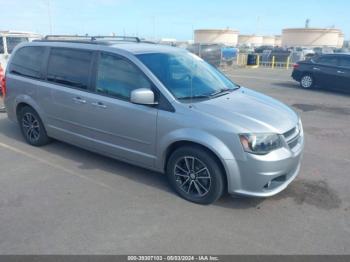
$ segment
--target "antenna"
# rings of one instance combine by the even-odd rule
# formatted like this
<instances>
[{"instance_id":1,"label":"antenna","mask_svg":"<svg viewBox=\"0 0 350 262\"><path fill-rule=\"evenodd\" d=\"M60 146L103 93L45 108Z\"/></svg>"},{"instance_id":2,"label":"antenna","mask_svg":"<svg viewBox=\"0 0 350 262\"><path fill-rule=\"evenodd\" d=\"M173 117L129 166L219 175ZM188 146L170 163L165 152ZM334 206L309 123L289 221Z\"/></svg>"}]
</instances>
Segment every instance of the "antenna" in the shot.
<instances>
[{"instance_id":1,"label":"antenna","mask_svg":"<svg viewBox=\"0 0 350 262\"><path fill-rule=\"evenodd\" d=\"M308 17L305 22L305 28L309 28L310 20Z\"/></svg>"}]
</instances>

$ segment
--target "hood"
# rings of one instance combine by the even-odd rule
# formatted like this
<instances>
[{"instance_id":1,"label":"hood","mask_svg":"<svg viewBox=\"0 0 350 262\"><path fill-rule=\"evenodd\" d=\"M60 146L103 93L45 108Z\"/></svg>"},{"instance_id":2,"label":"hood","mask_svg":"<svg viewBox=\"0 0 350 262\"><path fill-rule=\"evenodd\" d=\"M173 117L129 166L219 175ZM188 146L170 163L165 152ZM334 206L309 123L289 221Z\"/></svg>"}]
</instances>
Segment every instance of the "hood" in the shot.
<instances>
[{"instance_id":1,"label":"hood","mask_svg":"<svg viewBox=\"0 0 350 262\"><path fill-rule=\"evenodd\" d=\"M237 132L258 132L256 133L270 132L282 134L293 128L297 125L299 117L293 110L284 104L270 97L246 88L241 87L241 88L227 95L194 104L193 107L200 112L210 115L233 126L237 129Z\"/></svg>"}]
</instances>

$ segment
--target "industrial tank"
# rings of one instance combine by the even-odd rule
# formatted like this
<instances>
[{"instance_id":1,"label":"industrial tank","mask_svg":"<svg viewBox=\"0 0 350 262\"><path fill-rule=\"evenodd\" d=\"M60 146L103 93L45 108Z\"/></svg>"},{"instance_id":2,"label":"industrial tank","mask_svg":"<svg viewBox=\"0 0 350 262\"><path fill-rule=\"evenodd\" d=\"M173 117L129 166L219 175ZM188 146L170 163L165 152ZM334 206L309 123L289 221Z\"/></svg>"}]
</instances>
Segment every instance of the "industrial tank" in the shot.
<instances>
[{"instance_id":1,"label":"industrial tank","mask_svg":"<svg viewBox=\"0 0 350 262\"><path fill-rule=\"evenodd\" d=\"M239 35L238 38L238 45L243 46L255 47L259 47L259 46L263 45L263 38L262 36L252 35Z\"/></svg>"},{"instance_id":2,"label":"industrial tank","mask_svg":"<svg viewBox=\"0 0 350 262\"><path fill-rule=\"evenodd\" d=\"M282 39L281 35L276 35L275 38L275 46L277 47L281 47L282 45Z\"/></svg>"},{"instance_id":3,"label":"industrial tank","mask_svg":"<svg viewBox=\"0 0 350 262\"><path fill-rule=\"evenodd\" d=\"M263 45L266 46L275 46L275 37L273 36L263 36Z\"/></svg>"},{"instance_id":4,"label":"industrial tank","mask_svg":"<svg viewBox=\"0 0 350 262\"><path fill-rule=\"evenodd\" d=\"M194 39L195 43L202 44L210 44L212 43L223 44L231 46L236 46L238 41L238 36L239 32L237 30L227 29L199 29L194 31Z\"/></svg>"},{"instance_id":5,"label":"industrial tank","mask_svg":"<svg viewBox=\"0 0 350 262\"><path fill-rule=\"evenodd\" d=\"M340 44L339 41L340 35L343 33L339 29L329 28L291 28L282 30L282 46L285 47L336 47Z\"/></svg>"},{"instance_id":6,"label":"industrial tank","mask_svg":"<svg viewBox=\"0 0 350 262\"><path fill-rule=\"evenodd\" d=\"M341 33L340 32L338 40L338 44L337 48L342 48L344 45L344 35L345 34Z\"/></svg>"}]
</instances>

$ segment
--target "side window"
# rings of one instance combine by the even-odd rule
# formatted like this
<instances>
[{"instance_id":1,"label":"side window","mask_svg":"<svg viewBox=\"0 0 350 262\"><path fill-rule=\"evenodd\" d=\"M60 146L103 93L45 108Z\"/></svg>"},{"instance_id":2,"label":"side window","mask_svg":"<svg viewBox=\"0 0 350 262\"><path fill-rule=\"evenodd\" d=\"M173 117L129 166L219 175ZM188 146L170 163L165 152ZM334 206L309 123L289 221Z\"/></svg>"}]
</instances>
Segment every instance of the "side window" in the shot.
<instances>
[{"instance_id":1,"label":"side window","mask_svg":"<svg viewBox=\"0 0 350 262\"><path fill-rule=\"evenodd\" d=\"M140 88L151 88L151 84L149 81L137 67L127 60L117 56L103 53L101 53L99 61L97 73L96 90L97 93L103 94L114 97L123 99L128 100L130 99L130 94L132 90Z\"/></svg>"},{"instance_id":2,"label":"side window","mask_svg":"<svg viewBox=\"0 0 350 262\"><path fill-rule=\"evenodd\" d=\"M338 58L334 56L322 56L324 57L320 57L317 61L317 63L325 65L336 66L337 66L338 62Z\"/></svg>"},{"instance_id":3,"label":"side window","mask_svg":"<svg viewBox=\"0 0 350 262\"><path fill-rule=\"evenodd\" d=\"M3 39L5 38L1 37L0 38L0 54L4 54L4 46Z\"/></svg>"},{"instance_id":4,"label":"side window","mask_svg":"<svg viewBox=\"0 0 350 262\"><path fill-rule=\"evenodd\" d=\"M41 69L43 62L45 47L35 46L28 47L24 47L20 49L15 53L10 66L10 72L14 74L33 78L38 79L42 79Z\"/></svg>"},{"instance_id":5,"label":"side window","mask_svg":"<svg viewBox=\"0 0 350 262\"><path fill-rule=\"evenodd\" d=\"M48 65L47 79L48 81L71 86L77 88L84 89L88 89L90 71L92 56L92 52L83 50L77 50L62 48L52 48L50 54Z\"/></svg>"},{"instance_id":6,"label":"side window","mask_svg":"<svg viewBox=\"0 0 350 262\"><path fill-rule=\"evenodd\" d=\"M6 38L7 44L7 50L8 54L11 54L15 47L19 44L23 42L28 42L28 38L26 37L11 37L7 36Z\"/></svg>"},{"instance_id":7,"label":"side window","mask_svg":"<svg viewBox=\"0 0 350 262\"><path fill-rule=\"evenodd\" d=\"M340 66L345 67L350 69L350 56L348 57L341 57L339 61L340 62Z\"/></svg>"}]
</instances>

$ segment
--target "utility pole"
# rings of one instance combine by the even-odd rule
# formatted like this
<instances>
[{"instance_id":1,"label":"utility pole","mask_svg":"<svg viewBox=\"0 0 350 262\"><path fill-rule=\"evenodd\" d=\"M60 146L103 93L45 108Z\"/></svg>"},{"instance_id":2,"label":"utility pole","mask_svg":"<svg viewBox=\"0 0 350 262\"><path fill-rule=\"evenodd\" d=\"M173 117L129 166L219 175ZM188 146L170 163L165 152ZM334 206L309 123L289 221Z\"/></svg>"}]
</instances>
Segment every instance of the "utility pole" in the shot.
<instances>
[{"instance_id":1,"label":"utility pole","mask_svg":"<svg viewBox=\"0 0 350 262\"><path fill-rule=\"evenodd\" d=\"M52 30L53 32L52 28L52 24L51 9L51 0L47 0L47 8L49 23L49 28L51 36L52 34Z\"/></svg>"}]
</instances>

